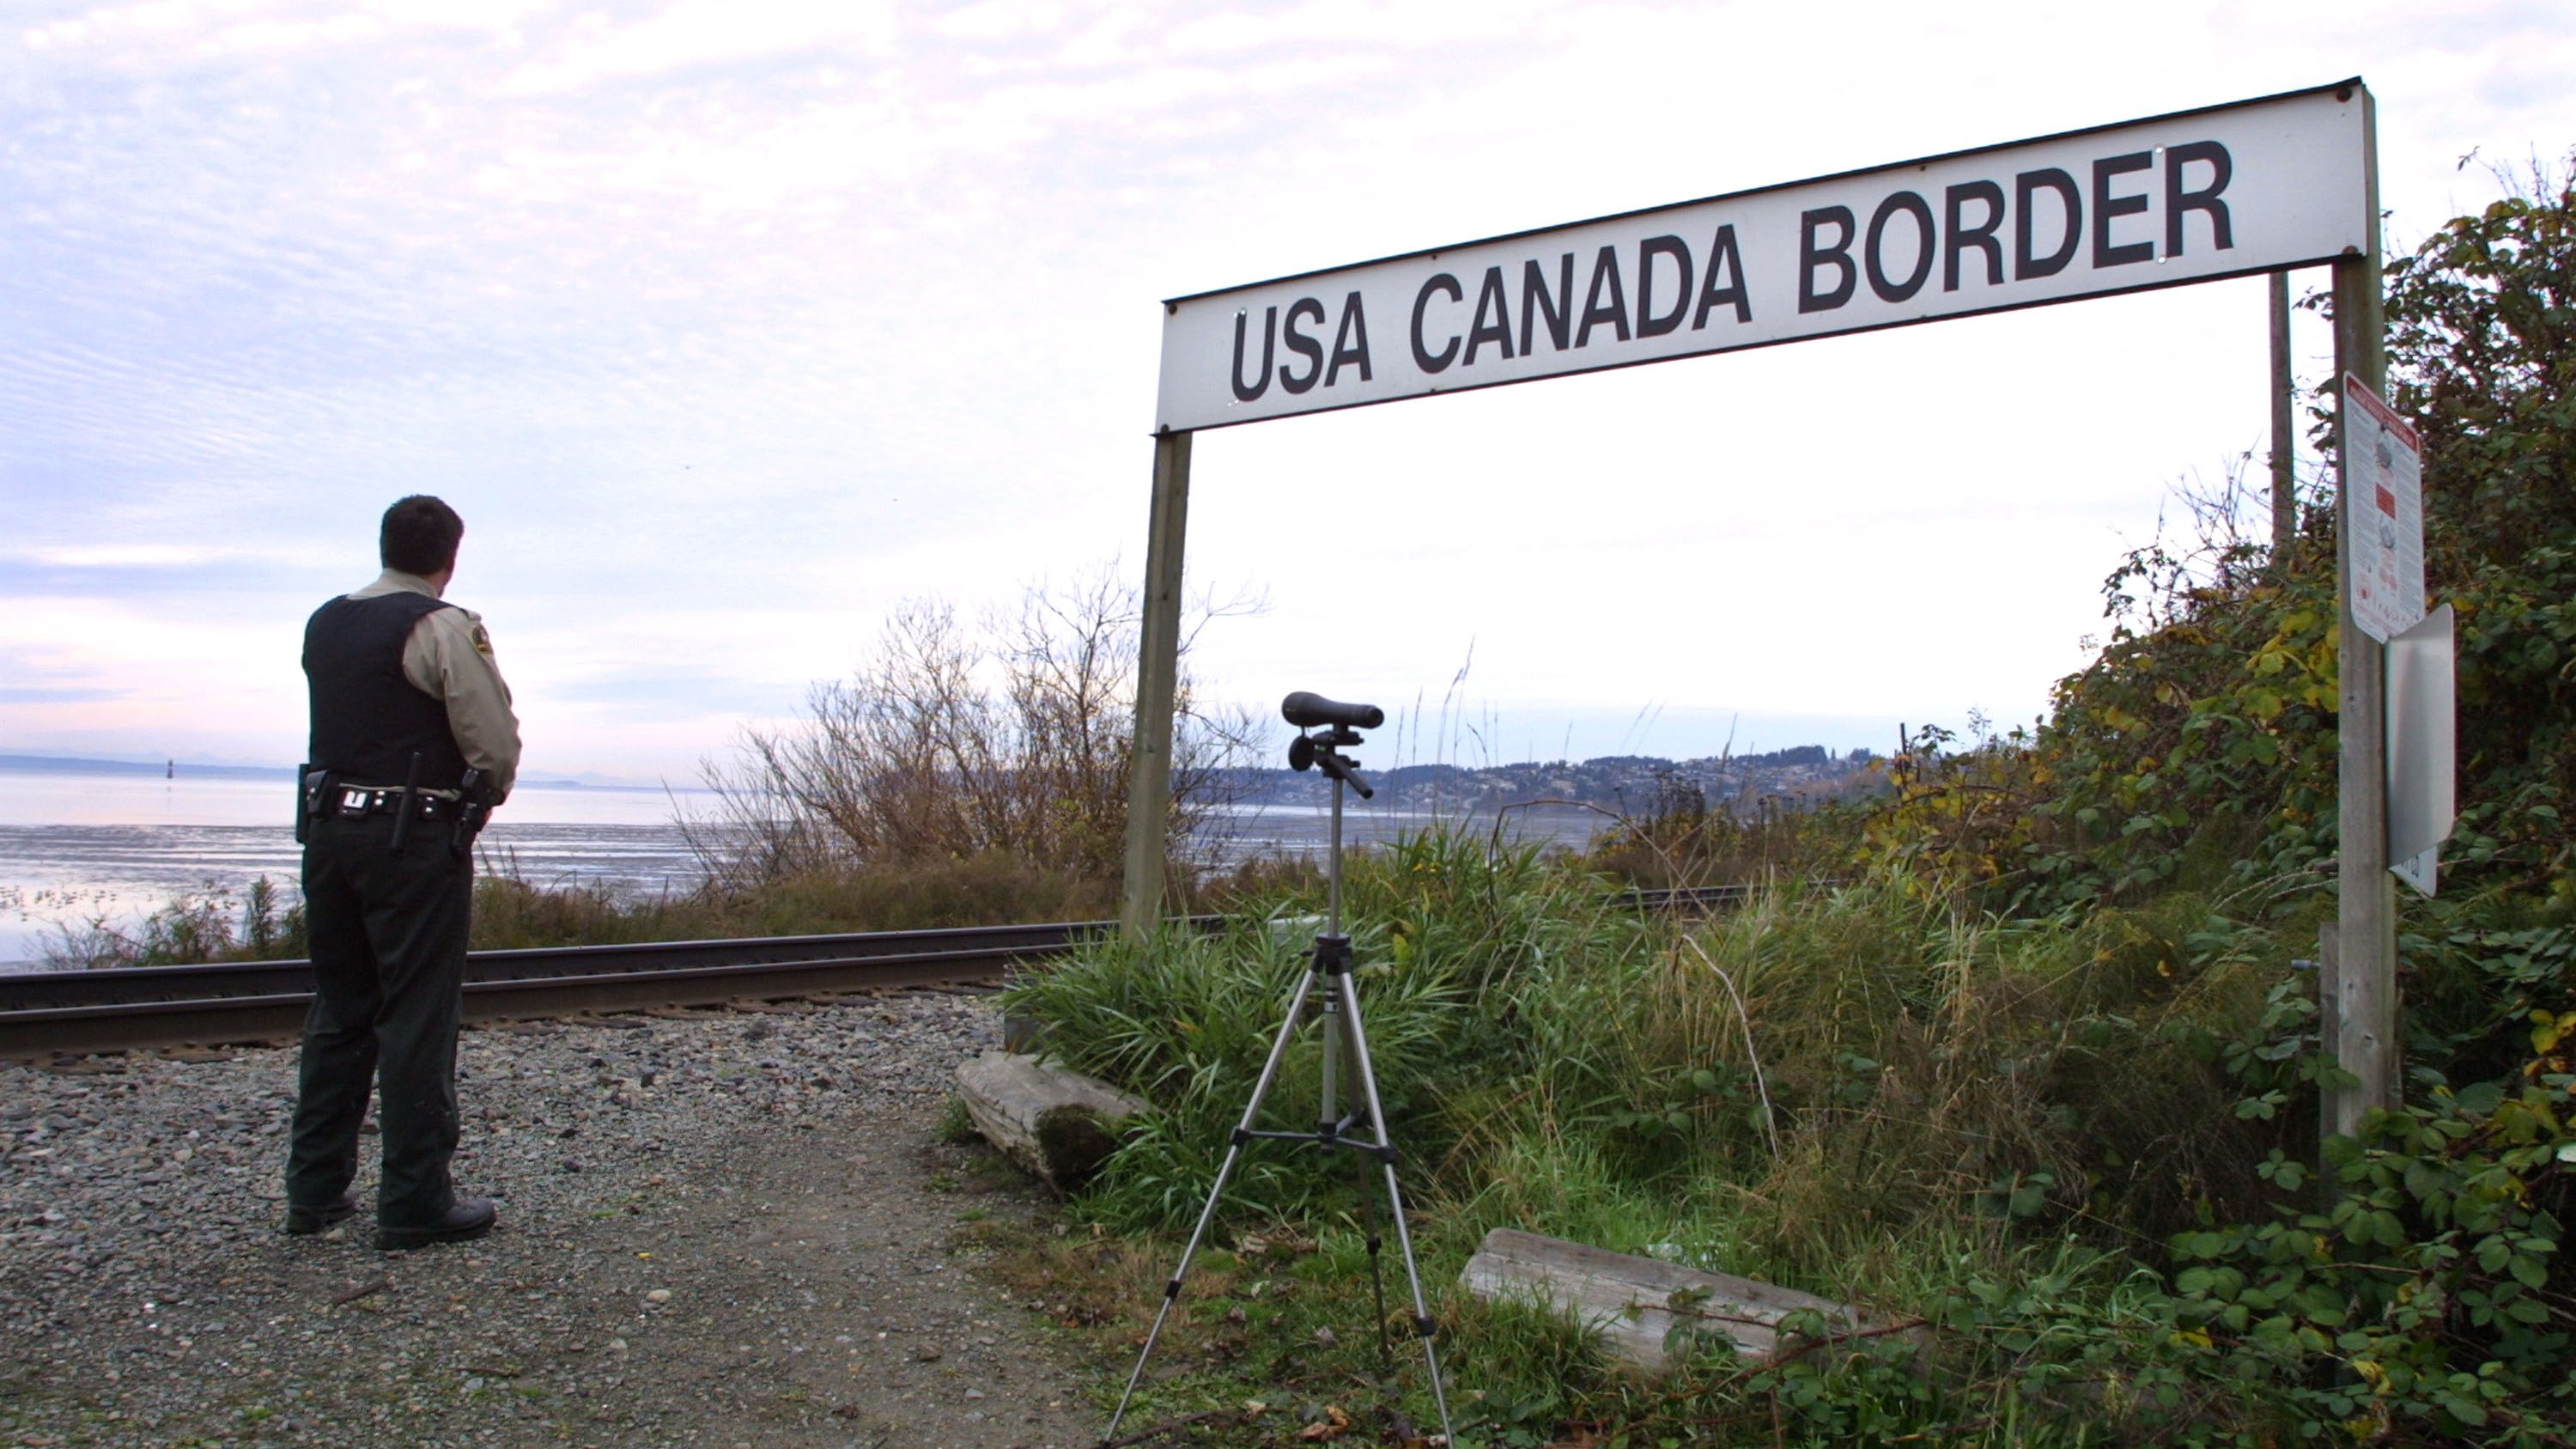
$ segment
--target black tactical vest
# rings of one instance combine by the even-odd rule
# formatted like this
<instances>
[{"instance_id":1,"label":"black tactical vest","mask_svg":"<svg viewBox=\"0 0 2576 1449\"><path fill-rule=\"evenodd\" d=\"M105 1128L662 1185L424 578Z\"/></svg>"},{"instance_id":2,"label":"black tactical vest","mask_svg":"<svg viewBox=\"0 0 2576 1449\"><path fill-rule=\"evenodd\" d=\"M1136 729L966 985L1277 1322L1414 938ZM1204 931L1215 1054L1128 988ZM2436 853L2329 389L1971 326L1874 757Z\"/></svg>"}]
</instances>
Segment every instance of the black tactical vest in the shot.
<instances>
[{"instance_id":1,"label":"black tactical vest","mask_svg":"<svg viewBox=\"0 0 2576 1449\"><path fill-rule=\"evenodd\" d=\"M334 770L347 783L399 785L406 781L414 751L421 756L420 786L456 789L467 766L450 731L444 702L415 687L404 674L403 653L413 626L426 615L454 605L421 594L400 591L363 599L335 598L316 611L307 624L302 660L309 687L311 728L308 758L313 768Z\"/></svg>"}]
</instances>

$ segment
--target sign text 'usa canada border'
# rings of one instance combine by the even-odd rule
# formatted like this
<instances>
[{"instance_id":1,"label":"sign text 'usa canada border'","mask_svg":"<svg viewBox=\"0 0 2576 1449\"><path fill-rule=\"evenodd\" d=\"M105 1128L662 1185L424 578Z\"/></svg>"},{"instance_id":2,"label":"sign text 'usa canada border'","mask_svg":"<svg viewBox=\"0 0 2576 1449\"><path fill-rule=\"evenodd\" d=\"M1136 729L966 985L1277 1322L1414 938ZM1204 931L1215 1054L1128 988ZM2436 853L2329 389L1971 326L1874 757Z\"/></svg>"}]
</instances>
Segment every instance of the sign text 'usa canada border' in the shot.
<instances>
[{"instance_id":1,"label":"sign text 'usa canada border'","mask_svg":"<svg viewBox=\"0 0 2576 1449\"><path fill-rule=\"evenodd\" d=\"M2364 90L2358 81L1647 210L1176 299L1166 304L1156 431L1179 432L2323 262L2366 247L2370 215Z\"/></svg>"}]
</instances>

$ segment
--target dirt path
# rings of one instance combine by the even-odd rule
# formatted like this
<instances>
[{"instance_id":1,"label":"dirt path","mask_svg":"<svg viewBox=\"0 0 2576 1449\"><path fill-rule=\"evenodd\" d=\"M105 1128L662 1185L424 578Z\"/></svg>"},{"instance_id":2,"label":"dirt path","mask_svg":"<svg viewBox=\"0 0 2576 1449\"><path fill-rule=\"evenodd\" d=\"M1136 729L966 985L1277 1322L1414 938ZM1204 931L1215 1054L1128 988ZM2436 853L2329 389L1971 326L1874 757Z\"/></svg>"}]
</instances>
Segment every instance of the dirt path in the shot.
<instances>
[{"instance_id":1,"label":"dirt path","mask_svg":"<svg viewBox=\"0 0 2576 1449\"><path fill-rule=\"evenodd\" d=\"M932 1142L923 1124L888 1116L855 1121L833 1142L805 1133L801 1151L748 1150L737 1181L693 1192L685 1210L631 1219L637 1251L655 1254L626 1275L668 1285L674 1297L638 1320L628 1347L669 1375L681 1397L666 1397L661 1412L686 1420L715 1406L714 1424L738 1420L762 1430L744 1437L760 1445L1017 1446L1075 1449L1097 1436L1068 1399L1070 1378L1038 1343L1026 1311L976 1276L972 1260L945 1247L964 1214L1029 1211L1026 1197L988 1191L963 1194L950 1186L975 1165L966 1150Z\"/></svg>"}]
</instances>

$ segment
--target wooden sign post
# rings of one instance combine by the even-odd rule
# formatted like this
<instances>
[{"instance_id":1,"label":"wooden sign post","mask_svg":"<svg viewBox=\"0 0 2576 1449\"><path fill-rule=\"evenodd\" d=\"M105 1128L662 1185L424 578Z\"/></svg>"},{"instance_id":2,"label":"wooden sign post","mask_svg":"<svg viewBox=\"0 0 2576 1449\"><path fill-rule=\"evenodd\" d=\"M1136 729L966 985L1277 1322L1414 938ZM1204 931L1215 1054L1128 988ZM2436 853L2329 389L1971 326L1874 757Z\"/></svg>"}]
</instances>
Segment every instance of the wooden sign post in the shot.
<instances>
[{"instance_id":1,"label":"wooden sign post","mask_svg":"<svg viewBox=\"0 0 2576 1449\"><path fill-rule=\"evenodd\" d=\"M2401 1044L2398 1040L2394 879L2388 869L2385 647L2362 628L2354 613L2355 551L2370 503L2351 487L2352 406L2340 379L2348 374L2378 395L2386 392L2385 326L2376 165L2375 109L2365 92L2363 137L2370 221L2365 249L2334 263L2334 326L2338 402L2339 790L2337 935L2319 988L2333 996L2336 1039L2328 1045L2336 1063L2358 1081L2324 1093L2321 1127L2326 1134L2352 1136L2366 1110L2394 1108L2400 1099Z\"/></svg>"}]
</instances>

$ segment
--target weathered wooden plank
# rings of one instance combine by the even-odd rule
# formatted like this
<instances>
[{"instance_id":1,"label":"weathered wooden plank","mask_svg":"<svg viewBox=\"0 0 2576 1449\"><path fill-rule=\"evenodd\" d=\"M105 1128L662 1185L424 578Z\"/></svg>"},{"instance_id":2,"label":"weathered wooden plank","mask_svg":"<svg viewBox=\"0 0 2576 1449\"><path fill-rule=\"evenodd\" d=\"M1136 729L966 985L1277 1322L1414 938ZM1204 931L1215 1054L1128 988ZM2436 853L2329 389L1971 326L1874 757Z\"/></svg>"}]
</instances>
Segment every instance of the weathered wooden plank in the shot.
<instances>
[{"instance_id":1,"label":"weathered wooden plank","mask_svg":"<svg viewBox=\"0 0 2576 1449\"><path fill-rule=\"evenodd\" d=\"M1746 1358L1765 1359L1778 1347L1777 1324L1791 1313L1814 1309L1833 1329L1854 1330L1863 1322L1851 1305L1750 1279L1699 1270L1501 1227L1490 1231L1462 1274L1462 1284L1480 1299L1517 1301L1551 1309L1594 1331L1618 1359L1654 1372L1669 1368L1665 1342L1677 1324L1688 1324L1697 1332L1729 1339Z\"/></svg>"},{"instance_id":2,"label":"weathered wooden plank","mask_svg":"<svg viewBox=\"0 0 2576 1449\"><path fill-rule=\"evenodd\" d=\"M1008 1158L1061 1191L1077 1185L1117 1148L1122 1123L1148 1109L1144 1102L1047 1059L990 1048L958 1068L958 1091L977 1130Z\"/></svg>"}]
</instances>

